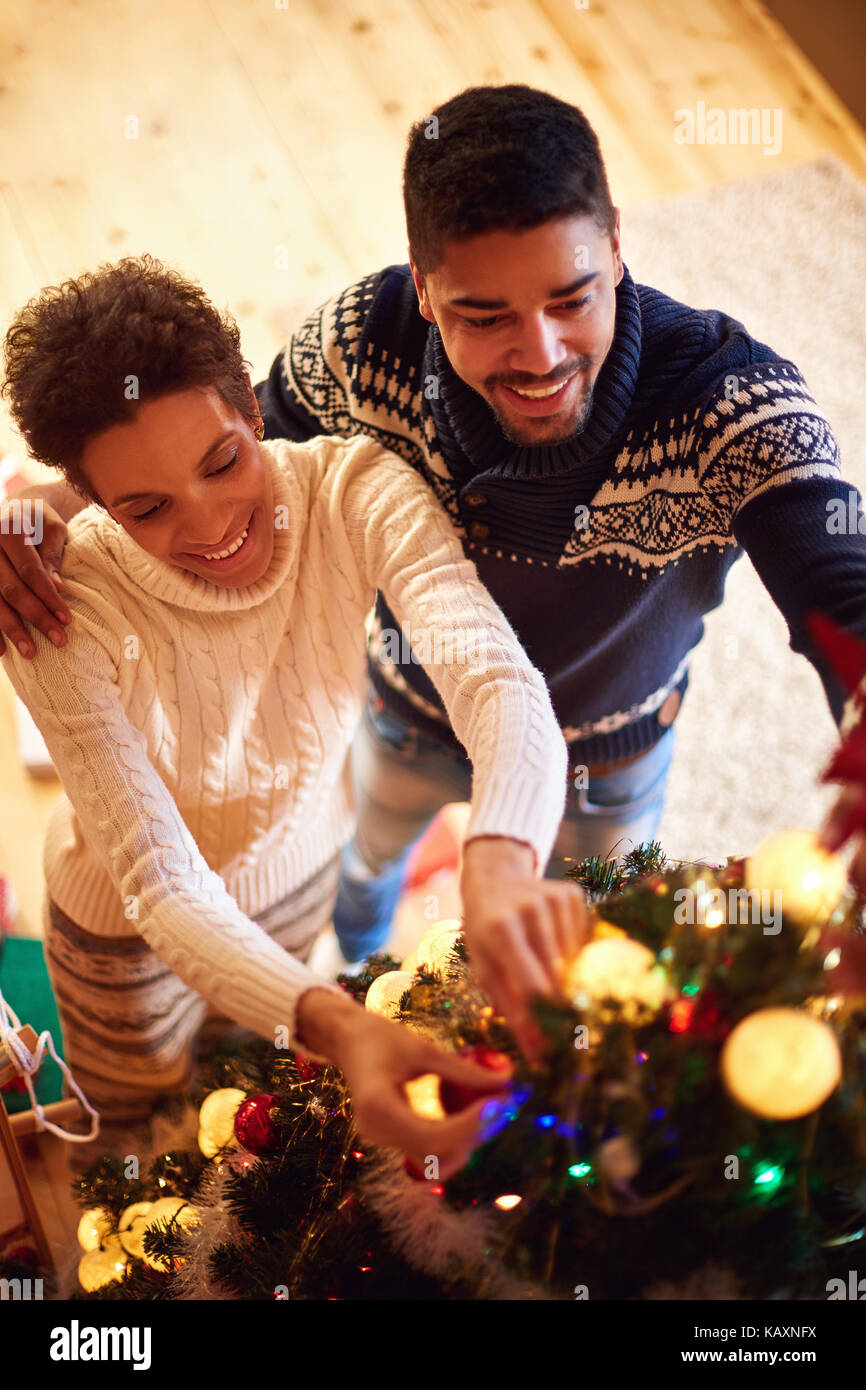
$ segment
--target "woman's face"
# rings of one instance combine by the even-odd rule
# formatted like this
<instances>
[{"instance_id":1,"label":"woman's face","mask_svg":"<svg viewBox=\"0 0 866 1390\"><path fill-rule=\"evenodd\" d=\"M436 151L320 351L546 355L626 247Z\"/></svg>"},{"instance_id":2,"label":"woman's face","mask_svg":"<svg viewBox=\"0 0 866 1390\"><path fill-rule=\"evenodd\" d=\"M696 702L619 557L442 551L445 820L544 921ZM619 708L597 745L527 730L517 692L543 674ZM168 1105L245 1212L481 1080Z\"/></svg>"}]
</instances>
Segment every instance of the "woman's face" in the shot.
<instances>
[{"instance_id":1,"label":"woman's face","mask_svg":"<svg viewBox=\"0 0 866 1390\"><path fill-rule=\"evenodd\" d=\"M212 388L192 388L142 404L133 422L112 426L88 442L82 457L83 472L110 515L151 555L225 588L248 586L266 573L273 553L274 506L270 474L250 424Z\"/></svg>"}]
</instances>

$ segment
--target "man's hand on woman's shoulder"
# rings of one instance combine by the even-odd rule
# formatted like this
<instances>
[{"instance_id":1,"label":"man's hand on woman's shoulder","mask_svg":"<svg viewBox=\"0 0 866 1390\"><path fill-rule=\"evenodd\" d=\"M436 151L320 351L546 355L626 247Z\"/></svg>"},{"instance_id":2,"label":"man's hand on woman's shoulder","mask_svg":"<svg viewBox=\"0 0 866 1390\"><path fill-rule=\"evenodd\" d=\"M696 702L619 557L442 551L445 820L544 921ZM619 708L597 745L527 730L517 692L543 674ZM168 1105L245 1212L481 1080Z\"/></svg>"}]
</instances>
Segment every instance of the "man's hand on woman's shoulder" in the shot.
<instances>
[{"instance_id":1,"label":"man's hand on woman's shoulder","mask_svg":"<svg viewBox=\"0 0 866 1390\"><path fill-rule=\"evenodd\" d=\"M6 641L13 642L23 657L34 658L36 649L25 623L35 627L60 648L66 643L65 627L73 618L61 595L63 585L60 570L67 533L66 522L47 498L56 494L56 487L49 486L26 489L0 504L0 657L6 653Z\"/></svg>"}]
</instances>

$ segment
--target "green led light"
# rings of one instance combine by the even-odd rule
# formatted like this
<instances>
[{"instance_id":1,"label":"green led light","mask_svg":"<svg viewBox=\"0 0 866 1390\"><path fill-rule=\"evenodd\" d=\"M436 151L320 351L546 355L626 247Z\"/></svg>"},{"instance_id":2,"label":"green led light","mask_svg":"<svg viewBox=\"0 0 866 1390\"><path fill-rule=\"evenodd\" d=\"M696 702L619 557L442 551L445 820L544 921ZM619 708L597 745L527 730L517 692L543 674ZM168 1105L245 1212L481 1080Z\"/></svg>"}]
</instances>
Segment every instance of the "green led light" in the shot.
<instances>
[{"instance_id":1,"label":"green led light","mask_svg":"<svg viewBox=\"0 0 866 1390\"><path fill-rule=\"evenodd\" d=\"M694 983L683 986L682 990L682 994L691 996L696 995L699 991L699 985Z\"/></svg>"},{"instance_id":2,"label":"green led light","mask_svg":"<svg viewBox=\"0 0 866 1390\"><path fill-rule=\"evenodd\" d=\"M760 1186L766 1191L773 1191L777 1189L784 1176L784 1168L776 1166L756 1169L753 1181L755 1186Z\"/></svg>"},{"instance_id":3,"label":"green led light","mask_svg":"<svg viewBox=\"0 0 866 1390\"><path fill-rule=\"evenodd\" d=\"M583 1177L589 1174L592 1170L592 1166L587 1163L577 1163L569 1167L568 1173L575 1177Z\"/></svg>"}]
</instances>

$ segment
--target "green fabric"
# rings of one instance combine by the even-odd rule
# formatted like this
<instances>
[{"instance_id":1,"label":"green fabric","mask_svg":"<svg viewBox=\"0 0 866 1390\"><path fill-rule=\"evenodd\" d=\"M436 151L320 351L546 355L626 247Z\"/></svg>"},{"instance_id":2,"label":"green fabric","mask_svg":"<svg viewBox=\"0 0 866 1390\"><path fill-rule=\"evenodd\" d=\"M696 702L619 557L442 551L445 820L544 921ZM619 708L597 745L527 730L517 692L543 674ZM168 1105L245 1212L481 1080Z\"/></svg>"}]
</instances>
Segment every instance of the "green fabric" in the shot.
<instances>
[{"instance_id":1,"label":"green fabric","mask_svg":"<svg viewBox=\"0 0 866 1390\"><path fill-rule=\"evenodd\" d=\"M63 1056L59 1020L47 970L41 941L27 938L7 937L0 944L0 990L8 1006L14 1010L22 1026L30 1024L38 1036L46 1029L50 1032L58 1055ZM63 1077L60 1069L47 1052L33 1084L39 1103L45 1105L61 1099ZM31 1100L26 1092L3 1090L2 1095L3 1103L10 1114L29 1109Z\"/></svg>"}]
</instances>

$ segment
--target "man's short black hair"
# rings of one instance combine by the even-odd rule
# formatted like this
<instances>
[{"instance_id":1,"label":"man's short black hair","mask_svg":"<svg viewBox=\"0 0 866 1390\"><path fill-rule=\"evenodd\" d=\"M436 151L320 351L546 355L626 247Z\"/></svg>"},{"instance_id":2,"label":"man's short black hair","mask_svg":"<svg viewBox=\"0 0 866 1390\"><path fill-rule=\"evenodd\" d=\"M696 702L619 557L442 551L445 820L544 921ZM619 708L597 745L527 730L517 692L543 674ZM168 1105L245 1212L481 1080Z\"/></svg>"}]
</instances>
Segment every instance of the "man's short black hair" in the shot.
<instances>
[{"instance_id":1,"label":"man's short black hair","mask_svg":"<svg viewBox=\"0 0 866 1390\"><path fill-rule=\"evenodd\" d=\"M561 216L592 215L601 231L611 235L616 221L598 139L581 110L545 92L520 84L467 88L411 127L404 167L403 189L410 254L422 277L439 266L446 241L462 240L495 230L524 231Z\"/></svg>"}]
</instances>

